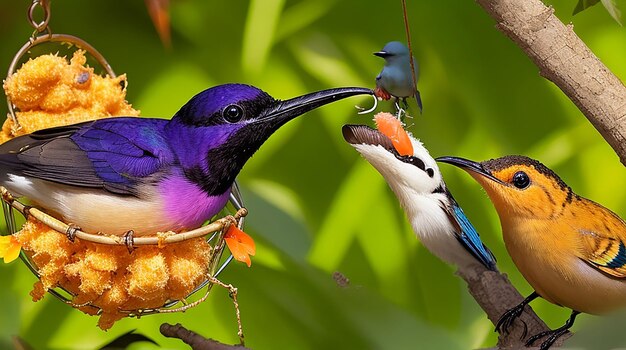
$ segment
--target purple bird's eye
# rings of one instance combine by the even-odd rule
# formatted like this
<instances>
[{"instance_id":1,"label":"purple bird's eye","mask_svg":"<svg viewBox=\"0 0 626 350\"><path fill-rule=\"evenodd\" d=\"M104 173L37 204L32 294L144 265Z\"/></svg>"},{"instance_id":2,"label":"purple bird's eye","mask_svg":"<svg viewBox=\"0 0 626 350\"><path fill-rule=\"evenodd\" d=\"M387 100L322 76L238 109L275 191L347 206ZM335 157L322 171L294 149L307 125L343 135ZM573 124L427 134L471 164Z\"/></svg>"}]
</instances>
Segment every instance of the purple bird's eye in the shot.
<instances>
[{"instance_id":1,"label":"purple bird's eye","mask_svg":"<svg viewBox=\"0 0 626 350\"><path fill-rule=\"evenodd\" d=\"M235 123L239 121L243 118L244 113L242 108L240 106L236 105L228 105L223 111L223 116L225 120L231 123Z\"/></svg>"}]
</instances>

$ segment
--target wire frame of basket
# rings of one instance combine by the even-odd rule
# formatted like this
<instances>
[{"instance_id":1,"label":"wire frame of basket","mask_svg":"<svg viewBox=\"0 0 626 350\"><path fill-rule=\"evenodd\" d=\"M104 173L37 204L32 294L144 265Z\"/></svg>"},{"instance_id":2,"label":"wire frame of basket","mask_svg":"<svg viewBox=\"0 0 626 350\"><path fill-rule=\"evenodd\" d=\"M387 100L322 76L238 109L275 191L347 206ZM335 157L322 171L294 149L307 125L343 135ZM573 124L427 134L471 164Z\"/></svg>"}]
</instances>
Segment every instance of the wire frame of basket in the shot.
<instances>
[{"instance_id":1,"label":"wire frame of basket","mask_svg":"<svg viewBox=\"0 0 626 350\"><path fill-rule=\"evenodd\" d=\"M226 207L222 212L228 217L223 217L197 229L164 237L151 236L133 238L129 235L121 237L100 235L81 231L77 226L65 223L36 208L27 205L14 198L12 194L5 188L0 186L2 206L8 233L14 235L18 230L15 214L16 210L26 218L31 216L58 232L65 234L71 242L75 238L99 244L112 245L124 245L131 249L135 246L150 245L159 245L180 242L190 239L207 236L207 242L212 246L212 254L207 267L208 274L206 279L184 298L180 300L169 300L162 306L158 308L131 310L120 310L130 317L135 317L157 313L179 311L198 304L186 301L203 288L207 288L207 294L215 282L218 275L226 268L233 258L232 254L222 260L225 245L224 234L229 225L233 223L233 217L238 227L243 230L244 218L247 214L237 182L232 187L229 200L230 208ZM115 73L104 57L92 46L83 40L75 36L63 34L52 34L43 21L40 25L43 29L37 31L46 33L37 36L33 36L16 54L8 69L7 77L14 74L20 61L32 48L43 43L51 42L70 45L86 51L93 58L97 61L110 77L116 77ZM66 289L58 286L47 291L65 303L75 306L71 300L75 295ZM21 259L37 278L41 278L38 268L29 255L22 250L20 254ZM12 119L15 128L19 128L19 121L15 113L16 107L7 96L7 104L9 111L8 117ZM99 306L88 304L78 306L89 306L99 310Z\"/></svg>"},{"instance_id":2,"label":"wire frame of basket","mask_svg":"<svg viewBox=\"0 0 626 350\"><path fill-rule=\"evenodd\" d=\"M72 241L76 238L94 243L108 245L123 245L131 249L136 246L171 244L194 238L206 236L208 242L212 248L212 254L207 271L207 278L202 282L184 298L180 300L169 300L162 306L157 308L130 310L119 310L129 317L135 317L152 314L167 312L174 309L184 310L188 304L188 299L205 287L210 291L216 278L230 263L234 259L231 253L227 258L222 259L225 245L224 234L229 225L233 223L231 218L223 217L197 229L176 234L165 237L140 237L129 240L128 237L106 236L84 232L71 224L67 224L55 218L36 208L28 206L17 200L4 188L0 186L0 191L2 195L2 206L6 224L10 234L16 233L18 229L16 224L15 211L20 213L26 218L31 216L58 232L66 235L68 239ZM232 188L229 203L233 209L225 208L224 210L235 219L238 227L243 230L244 221L247 211L243 206L243 200L237 183L235 182ZM65 303L75 306L72 301L74 294L63 287L59 286L48 290L49 293ZM37 278L41 277L38 268L27 252L21 251L20 258ZM88 303L79 306L89 306L99 310L98 306Z\"/></svg>"}]
</instances>

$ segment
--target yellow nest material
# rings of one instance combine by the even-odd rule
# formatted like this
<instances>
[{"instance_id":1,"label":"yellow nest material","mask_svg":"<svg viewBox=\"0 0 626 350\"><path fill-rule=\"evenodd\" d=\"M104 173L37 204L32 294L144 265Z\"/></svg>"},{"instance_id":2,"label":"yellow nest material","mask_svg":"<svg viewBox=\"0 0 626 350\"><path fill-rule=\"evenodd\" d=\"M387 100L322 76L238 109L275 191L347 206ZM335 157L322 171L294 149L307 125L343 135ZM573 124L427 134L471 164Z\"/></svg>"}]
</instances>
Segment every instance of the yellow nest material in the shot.
<instances>
[{"instance_id":1,"label":"yellow nest material","mask_svg":"<svg viewBox=\"0 0 626 350\"><path fill-rule=\"evenodd\" d=\"M80 306L88 303L98 307L102 310L98 325L101 329L108 329L118 320L128 315L122 310L134 310L159 307L169 300L183 298L204 281L207 275L208 263L211 257L211 247L202 237L160 247L156 246L147 246L137 247L131 254L125 246L112 246L82 241L77 238L73 243L64 235L36 221L28 221L15 236L39 269L41 277L31 294L34 301L40 300L48 289L59 285L75 295L72 303L84 312L90 314L95 314L98 310L90 306Z\"/></svg>"},{"instance_id":2,"label":"yellow nest material","mask_svg":"<svg viewBox=\"0 0 626 350\"><path fill-rule=\"evenodd\" d=\"M130 254L125 246L111 246L76 240L73 244L68 238L33 219L29 220L15 236L36 265L41 276L31 293L35 301L40 300L48 289L61 286L75 295L72 303L85 313L92 314L99 312L96 308L84 305L88 303L102 309L98 325L101 329L108 329L118 320L128 314L121 311L155 308L162 306L167 300L184 298L206 279L211 255L211 247L203 238L193 239L177 244L138 247ZM12 76L7 79L4 86L7 95L19 110L16 114L22 129L18 129L8 118L0 133L0 143L19 135L46 128L119 115L136 116L140 113L125 101L126 79L124 75L114 78L95 75L92 68L85 66L86 60L83 51L77 51L69 63L65 58L54 55L44 55L28 61Z\"/></svg>"},{"instance_id":3,"label":"yellow nest material","mask_svg":"<svg viewBox=\"0 0 626 350\"><path fill-rule=\"evenodd\" d=\"M84 121L113 116L138 116L139 112L125 101L127 83L125 74L115 78L99 76L93 72L93 68L85 66L86 58L83 51L76 51L69 63L66 58L55 55L44 55L28 61L14 74L5 81L4 86L6 94L18 110L16 114L21 128L17 128L9 117L4 124L0 136L0 143L13 137L50 127L72 124Z\"/></svg>"}]
</instances>

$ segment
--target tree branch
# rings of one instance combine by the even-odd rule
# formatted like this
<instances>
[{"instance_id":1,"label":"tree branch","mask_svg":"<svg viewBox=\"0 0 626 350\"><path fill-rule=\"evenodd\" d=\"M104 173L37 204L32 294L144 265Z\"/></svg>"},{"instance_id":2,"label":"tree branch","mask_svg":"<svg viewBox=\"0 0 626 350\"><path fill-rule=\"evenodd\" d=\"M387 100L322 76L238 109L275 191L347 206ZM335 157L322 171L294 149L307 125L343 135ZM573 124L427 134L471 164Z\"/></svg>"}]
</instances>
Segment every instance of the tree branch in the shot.
<instances>
[{"instance_id":1,"label":"tree branch","mask_svg":"<svg viewBox=\"0 0 626 350\"><path fill-rule=\"evenodd\" d=\"M172 325L165 323L163 323L160 327L161 334L167 337L180 339L194 350L250 350L242 345L230 345L224 344L212 339L207 339L196 333L187 329L180 324Z\"/></svg>"},{"instance_id":2,"label":"tree branch","mask_svg":"<svg viewBox=\"0 0 626 350\"><path fill-rule=\"evenodd\" d=\"M521 303L525 299L510 282L506 275L498 272L491 271L480 265L472 270L458 271L457 274L466 281L470 293L494 325L498 322L499 318L509 309ZM528 305L520 316L509 330L509 333L504 333L499 335L498 344L498 348L517 349L529 349L524 346L525 338L549 329L545 323L537 316L529 305ZM554 344L554 346L561 346L563 342L572 335L568 332L559 338Z\"/></svg>"},{"instance_id":3,"label":"tree branch","mask_svg":"<svg viewBox=\"0 0 626 350\"><path fill-rule=\"evenodd\" d=\"M496 27L518 45L538 67L541 75L556 84L576 105L615 151L624 165L626 165L626 87L591 51L575 33L571 24L566 26L554 15L554 9L547 7L539 0L476 0L497 23Z\"/></svg>"},{"instance_id":4,"label":"tree branch","mask_svg":"<svg viewBox=\"0 0 626 350\"><path fill-rule=\"evenodd\" d=\"M538 67L541 75L555 84L569 97L612 147L619 157L622 164L626 165L626 87L591 51L574 32L572 25L564 25L554 14L554 9L545 6L540 0L476 0L497 23L496 27L517 44ZM484 270L476 270L461 276L467 282L470 292L494 324L504 311L522 301L522 297L509 282L505 275ZM499 335L498 347L521 347L519 339L524 329L522 323L516 322L509 335ZM538 318L530 308L526 308L520 319L527 325L529 334L535 334L548 328L544 322ZM561 337L554 345L559 347L572 333Z\"/></svg>"}]
</instances>

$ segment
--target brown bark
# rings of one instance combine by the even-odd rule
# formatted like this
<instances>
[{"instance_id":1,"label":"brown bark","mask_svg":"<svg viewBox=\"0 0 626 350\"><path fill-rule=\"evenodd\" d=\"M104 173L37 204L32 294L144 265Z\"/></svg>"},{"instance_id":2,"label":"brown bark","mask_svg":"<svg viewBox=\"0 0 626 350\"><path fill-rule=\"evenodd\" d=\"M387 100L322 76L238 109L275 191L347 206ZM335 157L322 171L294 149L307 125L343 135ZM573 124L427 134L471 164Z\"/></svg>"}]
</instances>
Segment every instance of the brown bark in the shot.
<instances>
[{"instance_id":1,"label":"brown bark","mask_svg":"<svg viewBox=\"0 0 626 350\"><path fill-rule=\"evenodd\" d=\"M509 309L521 303L525 297L521 295L511 283L506 275L501 273L488 270L481 265L472 270L463 273L457 272L457 274L465 280L468 286L469 291L479 305L485 312L493 324L496 325L501 316ZM509 329L509 333L503 333L499 335L498 342L498 348L516 349L520 348L529 349L524 346L525 340L529 337L549 329L545 323L535 314L530 305L525 307L523 313L514 322L513 326ZM567 339L571 337L571 333L567 333L559 338L554 344L555 347L560 346ZM540 345L542 340L532 345Z\"/></svg>"},{"instance_id":2,"label":"brown bark","mask_svg":"<svg viewBox=\"0 0 626 350\"><path fill-rule=\"evenodd\" d=\"M250 350L242 345L232 345L224 344L212 339L205 338L198 334L185 328L185 327L180 324L172 325L165 323L160 326L160 331L165 337L178 338L187 344L194 350Z\"/></svg>"}]
</instances>

